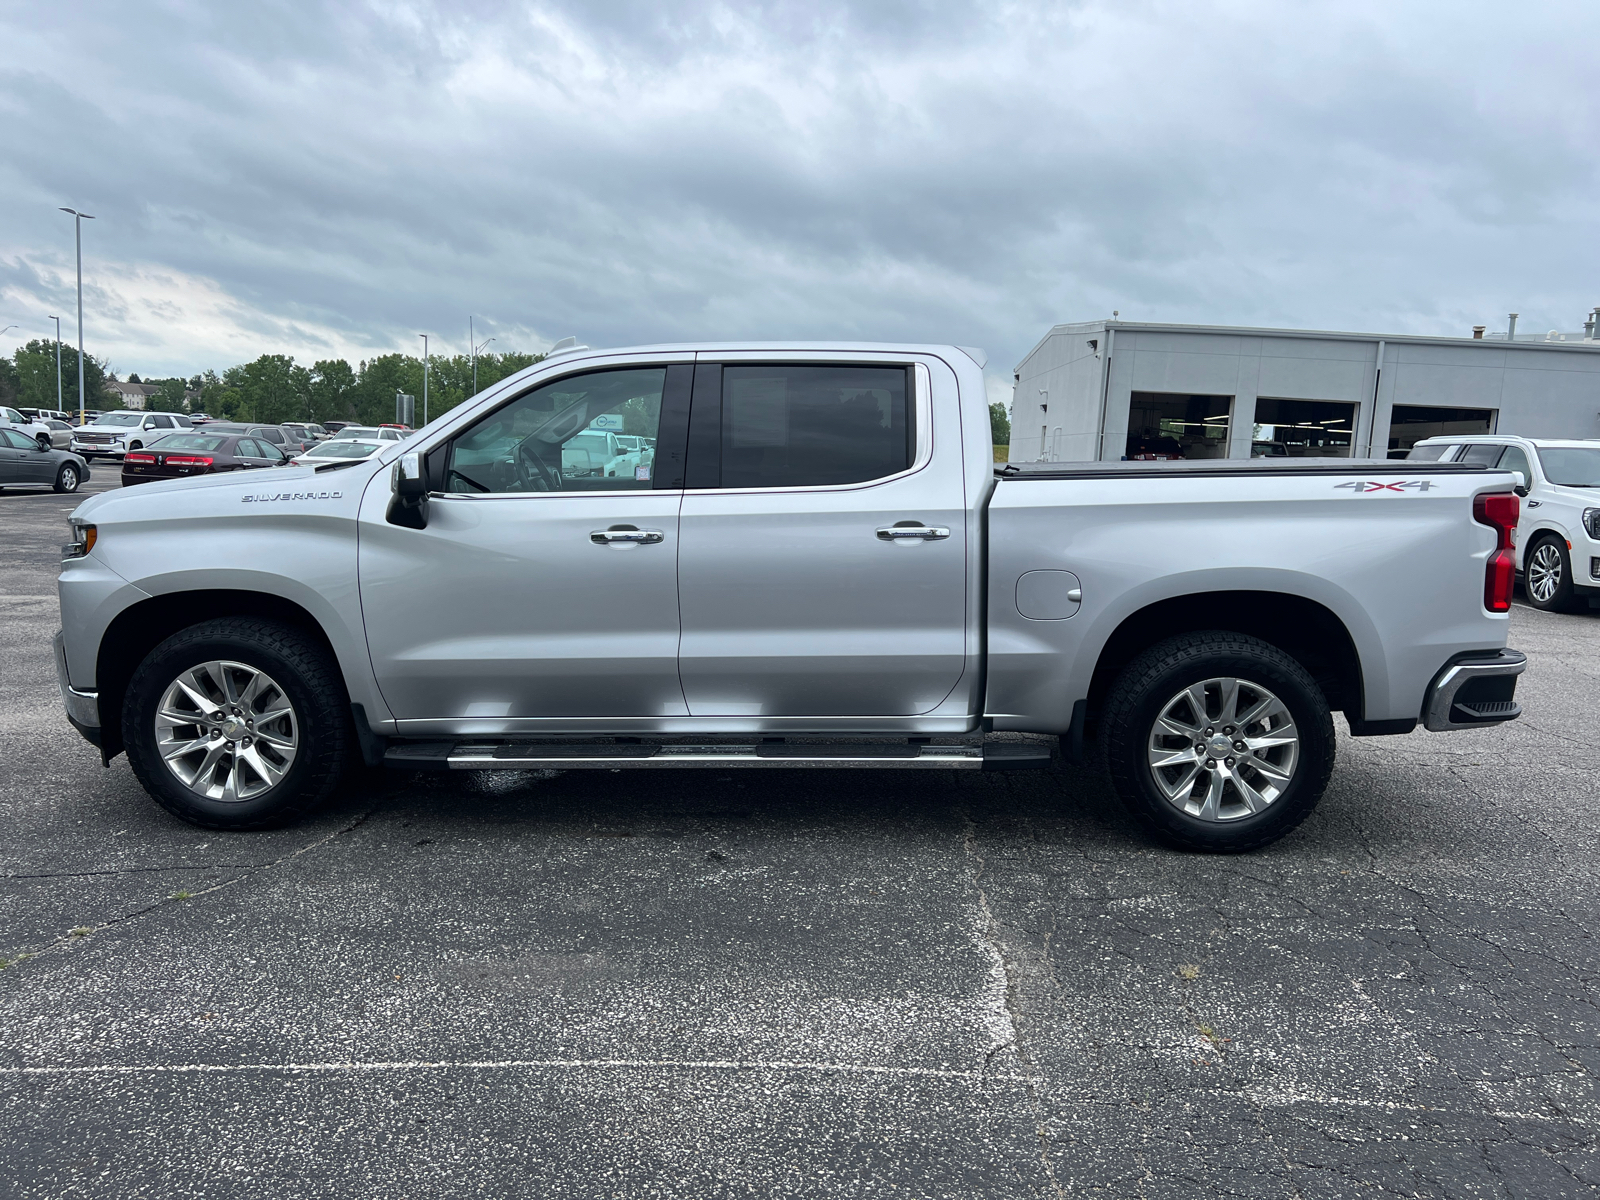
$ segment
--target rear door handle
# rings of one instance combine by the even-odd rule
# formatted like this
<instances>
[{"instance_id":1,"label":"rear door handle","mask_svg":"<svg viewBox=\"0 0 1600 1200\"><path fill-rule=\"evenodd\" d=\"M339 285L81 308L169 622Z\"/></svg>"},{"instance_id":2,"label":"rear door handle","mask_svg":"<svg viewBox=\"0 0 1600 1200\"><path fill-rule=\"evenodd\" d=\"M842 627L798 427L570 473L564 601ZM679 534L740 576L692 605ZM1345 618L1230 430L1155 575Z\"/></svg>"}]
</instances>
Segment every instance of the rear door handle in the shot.
<instances>
[{"instance_id":1,"label":"rear door handle","mask_svg":"<svg viewBox=\"0 0 1600 1200\"><path fill-rule=\"evenodd\" d=\"M594 544L601 545L616 543L639 544L656 544L664 541L664 533L657 530L641 530L632 526L615 526L604 530L591 531L590 538Z\"/></svg>"},{"instance_id":2,"label":"rear door handle","mask_svg":"<svg viewBox=\"0 0 1600 1200\"><path fill-rule=\"evenodd\" d=\"M906 523L877 528L876 534L879 539L887 541L916 540L942 540L950 537L950 529L946 527L933 527L917 524Z\"/></svg>"}]
</instances>

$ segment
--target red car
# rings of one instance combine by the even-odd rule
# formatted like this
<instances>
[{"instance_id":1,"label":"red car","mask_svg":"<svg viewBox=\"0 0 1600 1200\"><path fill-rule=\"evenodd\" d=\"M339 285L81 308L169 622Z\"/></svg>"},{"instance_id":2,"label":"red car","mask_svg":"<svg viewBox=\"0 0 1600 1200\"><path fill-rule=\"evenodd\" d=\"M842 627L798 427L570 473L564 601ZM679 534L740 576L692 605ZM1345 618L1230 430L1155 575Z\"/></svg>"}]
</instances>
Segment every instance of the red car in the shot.
<instances>
[{"instance_id":1,"label":"red car","mask_svg":"<svg viewBox=\"0 0 1600 1200\"><path fill-rule=\"evenodd\" d=\"M196 432L170 435L153 442L144 449L127 453L123 460L121 477L123 486L164 479L184 478L212 473L262 467L290 465L290 460L273 444L264 440L237 434L217 434Z\"/></svg>"}]
</instances>

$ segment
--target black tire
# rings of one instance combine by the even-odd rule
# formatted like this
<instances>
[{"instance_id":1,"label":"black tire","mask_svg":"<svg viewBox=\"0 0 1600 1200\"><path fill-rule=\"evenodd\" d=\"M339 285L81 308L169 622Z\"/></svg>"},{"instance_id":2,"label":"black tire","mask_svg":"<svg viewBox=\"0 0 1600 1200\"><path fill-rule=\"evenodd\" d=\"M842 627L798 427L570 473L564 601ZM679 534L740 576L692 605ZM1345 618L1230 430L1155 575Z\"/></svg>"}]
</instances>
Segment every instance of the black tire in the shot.
<instances>
[{"instance_id":1,"label":"black tire","mask_svg":"<svg viewBox=\"0 0 1600 1200\"><path fill-rule=\"evenodd\" d=\"M190 627L167 638L146 656L132 677L124 699L122 728L130 764L141 785L163 808L188 823L210 829L253 830L284 824L305 816L325 802L335 790L355 746L349 701L338 666L324 646L301 630L273 621L254 618L219 618ZM291 705L299 747L280 780L252 798L229 800L208 797L185 785L163 759L157 744L156 717L164 692L184 672L197 665L218 660L232 661L267 674Z\"/></svg>"},{"instance_id":2,"label":"black tire","mask_svg":"<svg viewBox=\"0 0 1600 1200\"><path fill-rule=\"evenodd\" d=\"M1126 808L1151 834L1180 849L1233 854L1254 849L1284 837L1306 818L1321 798L1331 773L1336 745L1330 709L1318 685L1297 661L1270 644L1246 635L1222 631L1203 631L1174 636L1144 651L1124 668L1110 689L1102 721L1102 748L1113 785ZM1200 750L1207 728L1227 742L1224 729L1243 739L1246 730L1223 724L1201 725L1196 745L1193 786L1204 790L1213 776L1223 776L1220 795L1234 800L1217 806L1227 819L1204 820L1179 805L1205 804L1184 792L1170 802L1158 785L1152 757L1157 721L1182 691L1198 683L1229 678L1240 681L1239 698L1263 688L1280 702L1298 735L1297 756L1279 793L1253 813L1239 788L1241 779L1249 789L1270 790L1253 751L1211 761L1225 765L1225 770L1204 767ZM1188 765L1163 768L1165 786L1181 788ZM1267 768L1283 761L1289 750L1262 750ZM1270 732L1254 721L1246 727L1264 738ZM1218 688L1203 691L1208 705L1222 694ZM1161 734L1167 746L1185 740Z\"/></svg>"},{"instance_id":3,"label":"black tire","mask_svg":"<svg viewBox=\"0 0 1600 1200\"><path fill-rule=\"evenodd\" d=\"M1564 538L1548 535L1536 539L1529 547L1524 558L1524 591L1529 604L1544 611L1559 612L1571 612L1577 605L1570 557ZM1549 586L1551 575L1555 577L1553 588Z\"/></svg>"},{"instance_id":4,"label":"black tire","mask_svg":"<svg viewBox=\"0 0 1600 1200\"><path fill-rule=\"evenodd\" d=\"M70 463L64 463L58 472L53 486L54 492L68 494L76 492L81 484L81 475L77 465Z\"/></svg>"},{"instance_id":5,"label":"black tire","mask_svg":"<svg viewBox=\"0 0 1600 1200\"><path fill-rule=\"evenodd\" d=\"M47 451L53 448L50 437L45 434L38 434L35 439L37 444L41 450Z\"/></svg>"}]
</instances>

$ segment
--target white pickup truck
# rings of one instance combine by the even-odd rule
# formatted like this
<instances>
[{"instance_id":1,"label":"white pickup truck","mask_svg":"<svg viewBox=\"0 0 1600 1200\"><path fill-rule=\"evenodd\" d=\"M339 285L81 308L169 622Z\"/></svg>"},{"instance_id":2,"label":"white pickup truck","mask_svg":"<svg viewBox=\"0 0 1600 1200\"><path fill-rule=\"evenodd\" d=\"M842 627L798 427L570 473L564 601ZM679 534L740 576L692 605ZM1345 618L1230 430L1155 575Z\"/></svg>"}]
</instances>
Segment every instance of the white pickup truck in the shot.
<instances>
[{"instance_id":1,"label":"white pickup truck","mask_svg":"<svg viewBox=\"0 0 1600 1200\"><path fill-rule=\"evenodd\" d=\"M330 796L349 765L416 769L729 768L1015 769L1050 766L1050 742L985 738L1002 730L1058 735L1069 761L1095 746L1125 804L1155 834L1184 847L1231 852L1261 845L1294 828L1320 799L1335 759L1334 710L1356 736L1484 727L1519 715L1513 689L1526 659L1505 647L1518 503L1510 473L1473 464L1300 460L994 465L980 352L928 345L762 344L567 351L511 377L373 458L289 471L164 482L92 496L75 511L60 578L59 680L71 722L109 758L125 749L143 787L178 817L210 828L254 828L296 817ZM563 447L604 414L624 412L654 440L654 460L629 475L565 474Z\"/></svg>"}]
</instances>

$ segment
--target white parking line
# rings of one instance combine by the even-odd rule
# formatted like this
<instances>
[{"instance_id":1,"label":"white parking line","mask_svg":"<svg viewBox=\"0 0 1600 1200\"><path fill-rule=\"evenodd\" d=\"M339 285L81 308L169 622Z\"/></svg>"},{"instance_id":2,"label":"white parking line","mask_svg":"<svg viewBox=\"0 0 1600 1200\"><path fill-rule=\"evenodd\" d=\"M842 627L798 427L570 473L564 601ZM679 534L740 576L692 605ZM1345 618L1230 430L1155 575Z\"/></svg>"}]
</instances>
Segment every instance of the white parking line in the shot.
<instances>
[{"instance_id":1,"label":"white parking line","mask_svg":"<svg viewBox=\"0 0 1600 1200\"><path fill-rule=\"evenodd\" d=\"M903 1066L877 1066L826 1062L731 1060L546 1059L540 1060L422 1061L301 1063L189 1064L0 1067L0 1076L130 1075L276 1073L309 1074L322 1073L540 1069L559 1070L607 1069L657 1069L666 1070L802 1072L953 1079L973 1081L994 1080L1026 1083L1027 1076L958 1069Z\"/></svg>"}]
</instances>

